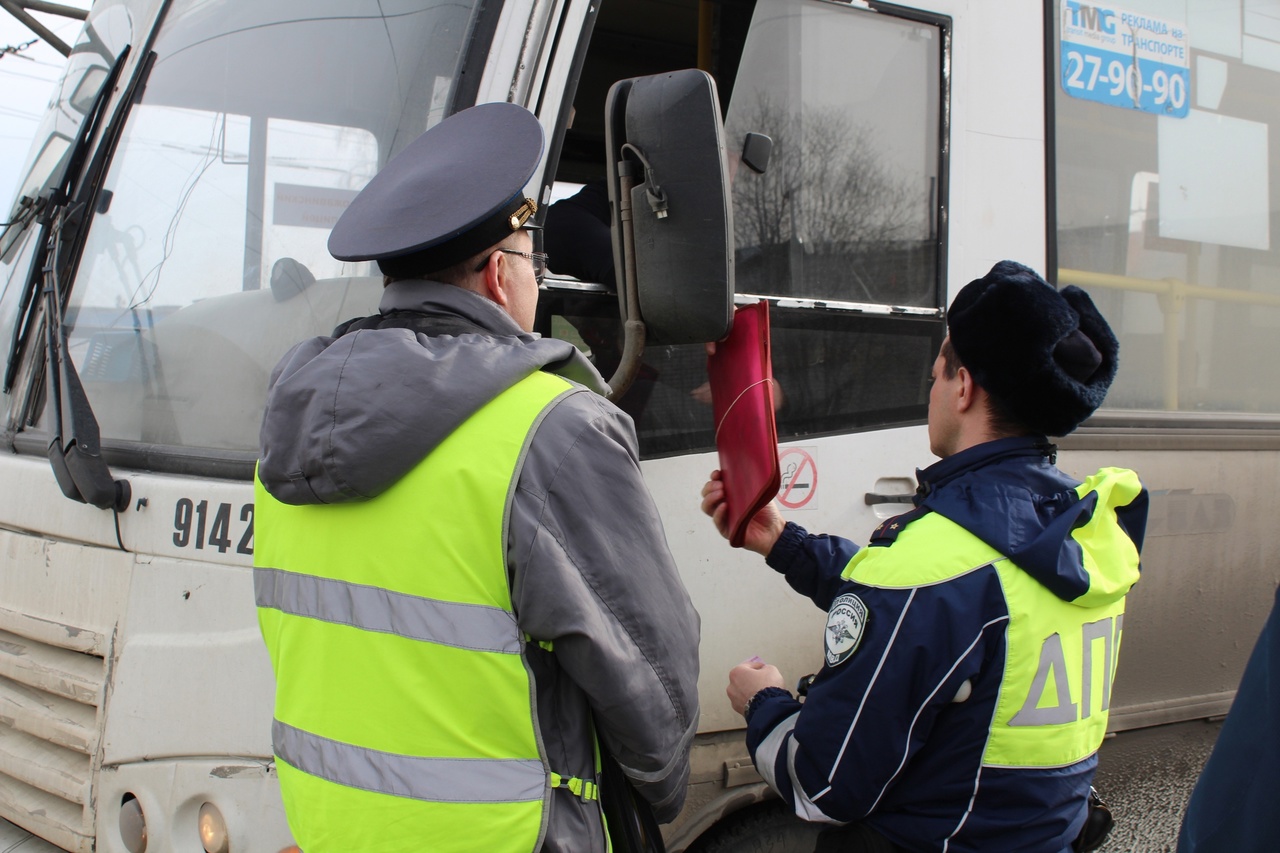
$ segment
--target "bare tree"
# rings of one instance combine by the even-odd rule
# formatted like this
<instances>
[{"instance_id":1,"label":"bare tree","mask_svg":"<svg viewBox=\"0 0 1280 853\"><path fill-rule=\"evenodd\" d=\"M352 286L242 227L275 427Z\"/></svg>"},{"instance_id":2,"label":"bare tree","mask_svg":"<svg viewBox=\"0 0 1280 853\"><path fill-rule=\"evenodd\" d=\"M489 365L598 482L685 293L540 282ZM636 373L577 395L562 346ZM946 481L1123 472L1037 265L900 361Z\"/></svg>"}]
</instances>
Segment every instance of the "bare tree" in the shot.
<instances>
[{"instance_id":1,"label":"bare tree","mask_svg":"<svg viewBox=\"0 0 1280 853\"><path fill-rule=\"evenodd\" d=\"M824 288L819 280L806 281L806 289L841 288L841 297L877 299L877 288L862 269L870 257L897 254L920 245L925 194L914 177L900 174L889 165L871 127L855 121L837 107L793 109L779 103L768 93L758 91L753 109L735 116L728 130L732 149L747 131L767 133L775 142L770 165L764 176L739 170L733 183L735 235L740 254L771 256L782 262L784 246L803 250L810 279L840 278ZM777 264L769 264L771 277L777 278Z\"/></svg>"}]
</instances>

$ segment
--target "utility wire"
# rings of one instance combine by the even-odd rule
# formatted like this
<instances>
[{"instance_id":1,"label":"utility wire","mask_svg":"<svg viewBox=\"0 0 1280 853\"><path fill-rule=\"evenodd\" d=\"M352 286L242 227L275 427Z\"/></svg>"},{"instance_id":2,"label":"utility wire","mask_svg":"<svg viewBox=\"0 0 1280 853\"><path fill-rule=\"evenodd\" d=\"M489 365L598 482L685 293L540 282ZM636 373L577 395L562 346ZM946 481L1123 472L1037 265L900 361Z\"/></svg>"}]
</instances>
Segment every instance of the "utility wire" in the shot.
<instances>
[{"instance_id":1,"label":"utility wire","mask_svg":"<svg viewBox=\"0 0 1280 853\"><path fill-rule=\"evenodd\" d=\"M0 67L0 75L32 80L39 82L50 83L54 82L57 78L57 74L39 73L30 73L35 70L33 66L22 66L12 65L11 68Z\"/></svg>"},{"instance_id":2,"label":"utility wire","mask_svg":"<svg viewBox=\"0 0 1280 853\"><path fill-rule=\"evenodd\" d=\"M6 56L11 55L30 61L36 61L31 57L21 55L21 52L27 49L36 43L39 39L32 39L26 42L16 45L6 45L0 49L0 61Z\"/></svg>"}]
</instances>

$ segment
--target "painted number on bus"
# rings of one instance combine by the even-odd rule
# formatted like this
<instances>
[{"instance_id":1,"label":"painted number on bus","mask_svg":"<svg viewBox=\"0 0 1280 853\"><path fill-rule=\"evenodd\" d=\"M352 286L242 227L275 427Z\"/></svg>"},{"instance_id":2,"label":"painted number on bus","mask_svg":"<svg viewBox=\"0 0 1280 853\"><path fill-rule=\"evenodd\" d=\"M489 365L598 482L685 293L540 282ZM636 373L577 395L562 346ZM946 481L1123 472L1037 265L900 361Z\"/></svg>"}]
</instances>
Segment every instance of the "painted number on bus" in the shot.
<instances>
[{"instance_id":1,"label":"painted number on bus","mask_svg":"<svg viewBox=\"0 0 1280 853\"><path fill-rule=\"evenodd\" d=\"M180 498L175 505L173 544L180 548L215 549L220 553L225 553L234 547L236 553L248 555L253 554L253 504L243 504L237 513L233 513L233 506L229 503L212 504L207 500L194 501L189 498Z\"/></svg>"}]
</instances>

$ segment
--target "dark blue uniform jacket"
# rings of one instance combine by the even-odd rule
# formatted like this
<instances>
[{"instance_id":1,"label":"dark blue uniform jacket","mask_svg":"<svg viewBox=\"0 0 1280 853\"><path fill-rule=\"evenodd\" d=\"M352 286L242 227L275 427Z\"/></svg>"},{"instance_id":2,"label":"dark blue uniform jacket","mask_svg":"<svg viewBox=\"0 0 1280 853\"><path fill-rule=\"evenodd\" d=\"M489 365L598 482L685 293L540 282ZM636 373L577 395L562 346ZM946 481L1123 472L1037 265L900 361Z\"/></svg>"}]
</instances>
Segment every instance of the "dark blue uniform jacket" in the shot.
<instances>
[{"instance_id":1,"label":"dark blue uniform jacket","mask_svg":"<svg viewBox=\"0 0 1280 853\"><path fill-rule=\"evenodd\" d=\"M936 584L876 587L840 577L859 547L839 537L810 534L790 523L767 559L792 587L828 611L838 597L853 592L869 611L860 647L847 659L821 668L803 704L781 689L772 689L752 702L746 742L761 772L803 819L833 823L865 822L906 850L1011 850L1061 853L1069 847L1084 821L1086 799L1096 767L1096 754L1062 767L1010 767L983 765L1003 678L1010 609L995 568L981 566ZM1053 448L1042 438L1008 438L967 449L922 471L914 509L876 531L870 546L891 546L904 527L934 512L955 523L1009 559L1064 602L1086 600L1109 554L1083 556L1071 533L1101 512L1126 545L1129 563L1113 570L1113 595L1123 596L1137 575L1136 554L1145 528L1147 495L1138 485L1125 505L1111 505L1053 466ZM1132 472L1110 469L1137 485Z\"/></svg>"}]
</instances>

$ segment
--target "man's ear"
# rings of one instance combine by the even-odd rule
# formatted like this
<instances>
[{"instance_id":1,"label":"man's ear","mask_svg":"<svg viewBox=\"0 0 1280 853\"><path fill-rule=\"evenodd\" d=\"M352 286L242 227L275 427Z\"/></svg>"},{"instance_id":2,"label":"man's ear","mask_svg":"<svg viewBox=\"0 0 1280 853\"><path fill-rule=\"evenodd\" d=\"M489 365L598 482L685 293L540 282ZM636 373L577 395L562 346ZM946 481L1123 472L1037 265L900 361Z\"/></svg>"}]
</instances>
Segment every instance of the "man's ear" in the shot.
<instances>
[{"instance_id":1,"label":"man's ear","mask_svg":"<svg viewBox=\"0 0 1280 853\"><path fill-rule=\"evenodd\" d=\"M972 375L965 367L959 366L957 373L958 382L956 404L958 412L966 412L975 404L977 394L982 390L974 380Z\"/></svg>"},{"instance_id":2,"label":"man's ear","mask_svg":"<svg viewBox=\"0 0 1280 853\"><path fill-rule=\"evenodd\" d=\"M505 288L507 270L505 266L506 258L504 253L494 250L491 254L482 271L484 286L483 294L501 307L506 308L509 300Z\"/></svg>"}]
</instances>

